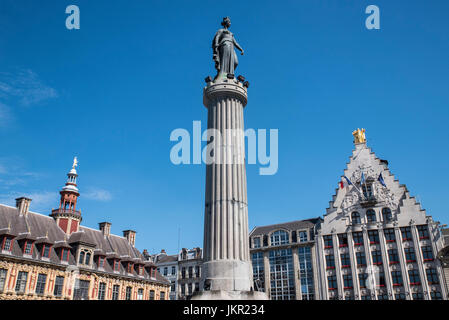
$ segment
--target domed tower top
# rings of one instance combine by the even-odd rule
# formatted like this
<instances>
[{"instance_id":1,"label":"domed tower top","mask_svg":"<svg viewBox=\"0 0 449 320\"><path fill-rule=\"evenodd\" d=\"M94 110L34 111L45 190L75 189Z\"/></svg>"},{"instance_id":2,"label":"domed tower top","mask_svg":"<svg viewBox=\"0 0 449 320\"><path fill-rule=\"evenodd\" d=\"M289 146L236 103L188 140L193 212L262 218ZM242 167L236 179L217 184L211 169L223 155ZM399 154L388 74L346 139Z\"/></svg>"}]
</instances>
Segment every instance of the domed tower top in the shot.
<instances>
[{"instance_id":1,"label":"domed tower top","mask_svg":"<svg viewBox=\"0 0 449 320\"><path fill-rule=\"evenodd\" d=\"M58 209L52 210L51 216L55 219L57 223L61 228L62 230L68 234L78 231L81 220L81 212L76 210L77 200L80 194L77 185L77 179L78 175L76 169L78 165L78 161L75 156L73 163L72 168L67 175L68 179L65 185L60 192L61 197L60 200L60 205Z\"/></svg>"}]
</instances>

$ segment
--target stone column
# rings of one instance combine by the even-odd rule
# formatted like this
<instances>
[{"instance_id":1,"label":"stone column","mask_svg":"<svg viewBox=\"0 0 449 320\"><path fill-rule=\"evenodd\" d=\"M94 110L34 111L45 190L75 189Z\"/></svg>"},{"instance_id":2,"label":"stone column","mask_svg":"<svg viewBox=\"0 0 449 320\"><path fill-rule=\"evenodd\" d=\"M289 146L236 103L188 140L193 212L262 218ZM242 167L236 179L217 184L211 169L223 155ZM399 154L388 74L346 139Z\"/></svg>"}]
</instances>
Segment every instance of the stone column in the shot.
<instances>
[{"instance_id":1,"label":"stone column","mask_svg":"<svg viewBox=\"0 0 449 320\"><path fill-rule=\"evenodd\" d=\"M357 263L355 249L352 234L352 230L348 230L347 233L348 248L349 252L351 268L353 283L354 300L360 300L360 289L358 275Z\"/></svg>"},{"instance_id":2,"label":"stone column","mask_svg":"<svg viewBox=\"0 0 449 320\"><path fill-rule=\"evenodd\" d=\"M296 300L302 300L301 284L300 275L300 270L298 252L298 247L292 247L292 253L294 276L295 292Z\"/></svg>"},{"instance_id":3,"label":"stone column","mask_svg":"<svg viewBox=\"0 0 449 320\"><path fill-rule=\"evenodd\" d=\"M407 300L411 300L412 299L410 282L409 279L407 264L405 256L405 255L402 236L401 231L399 227L396 226L394 227L397 247L397 251L399 259L400 264L403 283L404 288L404 292Z\"/></svg>"},{"instance_id":4,"label":"stone column","mask_svg":"<svg viewBox=\"0 0 449 320\"><path fill-rule=\"evenodd\" d=\"M427 280L426 272L424 268L424 263L422 255L420 241L419 236L416 225L414 224L410 226L411 228L412 235L415 253L416 259L416 264L417 264L420 277L422 292L423 290L423 295L425 300L430 300L430 293L429 286Z\"/></svg>"},{"instance_id":5,"label":"stone column","mask_svg":"<svg viewBox=\"0 0 449 320\"><path fill-rule=\"evenodd\" d=\"M265 292L269 300L271 296L271 283L270 270L269 251L267 250L268 251L264 251L264 279L265 283L264 286Z\"/></svg>"},{"instance_id":6,"label":"stone column","mask_svg":"<svg viewBox=\"0 0 449 320\"><path fill-rule=\"evenodd\" d=\"M247 89L239 80L218 78L214 82L210 81L204 89L203 102L208 110L208 144L206 150L206 182L204 236L204 296L206 291L215 292L213 296L209 295L206 299L239 299L243 297L251 299L245 292L253 296L263 293L253 291L253 282L252 269L249 251L247 192L245 163L244 126L243 109L247 102Z\"/></svg>"}]
</instances>

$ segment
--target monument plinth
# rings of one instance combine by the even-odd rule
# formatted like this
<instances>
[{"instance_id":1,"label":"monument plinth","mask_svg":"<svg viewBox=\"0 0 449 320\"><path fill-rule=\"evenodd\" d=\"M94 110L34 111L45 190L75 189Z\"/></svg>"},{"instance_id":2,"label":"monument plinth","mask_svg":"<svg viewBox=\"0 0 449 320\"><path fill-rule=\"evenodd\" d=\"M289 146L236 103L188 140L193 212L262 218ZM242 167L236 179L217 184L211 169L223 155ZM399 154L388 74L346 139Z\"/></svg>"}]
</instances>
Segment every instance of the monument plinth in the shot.
<instances>
[{"instance_id":1,"label":"monument plinth","mask_svg":"<svg viewBox=\"0 0 449 320\"><path fill-rule=\"evenodd\" d=\"M206 177L203 264L203 291L195 293L191 299L198 300L265 300L268 296L263 292L258 292L253 290L253 274L249 251L248 220L247 192L245 158L244 121L243 110L247 103L247 91L248 83L241 77L235 80L234 71L237 65L237 60L234 49L234 45L243 52L228 29L231 21L226 17L222 24L225 28L219 30L214 38L213 45L214 58L217 75L214 80L208 78L206 86L203 91L203 102L208 111L208 128L209 132L207 152L211 159L206 166Z\"/></svg>"}]
</instances>

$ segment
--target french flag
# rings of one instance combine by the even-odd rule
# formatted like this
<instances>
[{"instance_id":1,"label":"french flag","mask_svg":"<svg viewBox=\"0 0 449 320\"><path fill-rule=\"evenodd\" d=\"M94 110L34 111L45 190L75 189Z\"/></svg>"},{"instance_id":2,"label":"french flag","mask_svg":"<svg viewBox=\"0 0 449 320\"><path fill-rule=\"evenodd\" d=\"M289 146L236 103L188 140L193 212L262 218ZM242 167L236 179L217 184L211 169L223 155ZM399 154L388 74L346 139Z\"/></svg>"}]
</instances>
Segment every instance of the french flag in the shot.
<instances>
[{"instance_id":1,"label":"french flag","mask_svg":"<svg viewBox=\"0 0 449 320\"><path fill-rule=\"evenodd\" d=\"M339 184L340 184L340 189L342 189L348 186L348 185L352 185L351 181L345 176L343 176L342 179Z\"/></svg>"}]
</instances>

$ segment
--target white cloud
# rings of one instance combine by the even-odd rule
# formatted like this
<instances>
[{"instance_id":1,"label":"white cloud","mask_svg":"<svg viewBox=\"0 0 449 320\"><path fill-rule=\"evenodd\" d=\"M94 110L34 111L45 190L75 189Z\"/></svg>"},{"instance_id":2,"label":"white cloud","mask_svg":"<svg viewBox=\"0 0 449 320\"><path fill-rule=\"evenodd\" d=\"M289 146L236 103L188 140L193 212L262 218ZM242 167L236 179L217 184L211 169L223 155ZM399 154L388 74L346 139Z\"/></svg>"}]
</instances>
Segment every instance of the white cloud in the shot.
<instances>
[{"instance_id":1,"label":"white cloud","mask_svg":"<svg viewBox=\"0 0 449 320\"><path fill-rule=\"evenodd\" d=\"M98 188L90 187L92 188L88 188L85 192L82 193L83 198L100 201L108 201L112 199L112 196L110 192L106 190Z\"/></svg>"},{"instance_id":2,"label":"white cloud","mask_svg":"<svg viewBox=\"0 0 449 320\"><path fill-rule=\"evenodd\" d=\"M11 206L15 206L15 199L21 197L26 197L32 199L30 210L33 211L41 211L49 210L50 208L55 206L59 204L58 198L59 196L57 192L52 192L46 191L40 192L22 193L15 191L0 195L0 203L5 204Z\"/></svg>"},{"instance_id":3,"label":"white cloud","mask_svg":"<svg viewBox=\"0 0 449 320\"><path fill-rule=\"evenodd\" d=\"M36 73L29 69L27 70L20 70L14 73L6 72L0 72L0 96L4 99L18 98L19 104L24 106L28 106L36 104L52 98L56 98L58 95L55 89L45 84Z\"/></svg>"}]
</instances>

